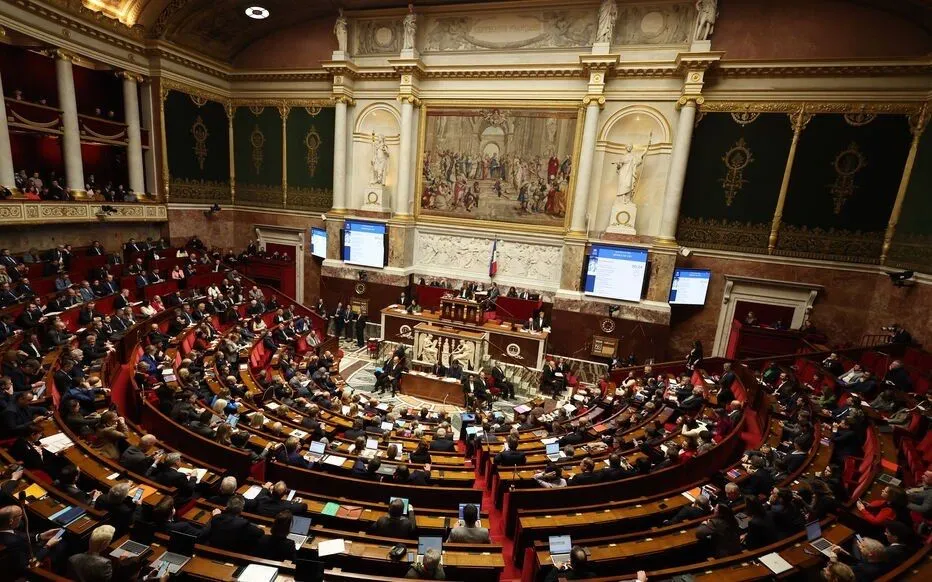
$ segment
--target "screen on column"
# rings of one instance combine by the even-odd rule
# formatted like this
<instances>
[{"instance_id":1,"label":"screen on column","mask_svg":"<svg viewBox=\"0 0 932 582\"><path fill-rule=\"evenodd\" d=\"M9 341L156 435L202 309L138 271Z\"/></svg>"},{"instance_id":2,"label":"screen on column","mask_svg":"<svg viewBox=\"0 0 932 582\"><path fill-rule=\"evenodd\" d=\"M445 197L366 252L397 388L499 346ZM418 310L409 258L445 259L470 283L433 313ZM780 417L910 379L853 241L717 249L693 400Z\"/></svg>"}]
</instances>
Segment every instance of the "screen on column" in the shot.
<instances>
[{"instance_id":1,"label":"screen on column","mask_svg":"<svg viewBox=\"0 0 932 582\"><path fill-rule=\"evenodd\" d=\"M313 256L321 258L326 258L327 242L327 232L323 229L315 227L311 229L311 252Z\"/></svg>"},{"instance_id":2,"label":"screen on column","mask_svg":"<svg viewBox=\"0 0 932 582\"><path fill-rule=\"evenodd\" d=\"M344 228L343 259L346 263L381 268L385 265L385 245L386 225L381 223L346 220Z\"/></svg>"},{"instance_id":3,"label":"screen on column","mask_svg":"<svg viewBox=\"0 0 932 582\"><path fill-rule=\"evenodd\" d=\"M584 289L586 294L608 298L636 302L640 300L645 275L648 252L642 249L597 245L593 245L590 254Z\"/></svg>"},{"instance_id":4,"label":"screen on column","mask_svg":"<svg viewBox=\"0 0 932 582\"><path fill-rule=\"evenodd\" d=\"M690 305L704 305L712 272L708 270L676 268L673 277L669 299L669 304Z\"/></svg>"}]
</instances>

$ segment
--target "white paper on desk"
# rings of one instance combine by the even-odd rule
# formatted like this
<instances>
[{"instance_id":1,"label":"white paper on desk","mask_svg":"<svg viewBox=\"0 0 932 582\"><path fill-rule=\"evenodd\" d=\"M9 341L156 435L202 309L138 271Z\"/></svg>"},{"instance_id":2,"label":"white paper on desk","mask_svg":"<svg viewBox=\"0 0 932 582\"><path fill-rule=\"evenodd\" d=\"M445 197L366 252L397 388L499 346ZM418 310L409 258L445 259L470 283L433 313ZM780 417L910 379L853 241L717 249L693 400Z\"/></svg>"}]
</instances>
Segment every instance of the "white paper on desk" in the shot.
<instances>
[{"instance_id":1,"label":"white paper on desk","mask_svg":"<svg viewBox=\"0 0 932 582\"><path fill-rule=\"evenodd\" d=\"M107 476L106 479L109 480L115 480L119 478L120 474L118 471L117 473L113 473Z\"/></svg>"},{"instance_id":2,"label":"white paper on desk","mask_svg":"<svg viewBox=\"0 0 932 582\"><path fill-rule=\"evenodd\" d=\"M318 542L318 557L324 557L336 554L345 553L346 550L345 545L345 541L342 537L337 539Z\"/></svg>"},{"instance_id":3,"label":"white paper on desk","mask_svg":"<svg viewBox=\"0 0 932 582\"><path fill-rule=\"evenodd\" d=\"M323 463L326 464L336 466L341 466L346 462L346 458L334 455L329 455L324 458Z\"/></svg>"},{"instance_id":4,"label":"white paper on desk","mask_svg":"<svg viewBox=\"0 0 932 582\"><path fill-rule=\"evenodd\" d=\"M582 402L586 399L585 398L582 394L577 394L573 395L573 400L580 402Z\"/></svg>"},{"instance_id":5,"label":"white paper on desk","mask_svg":"<svg viewBox=\"0 0 932 582\"><path fill-rule=\"evenodd\" d=\"M57 433L57 434L42 438L40 441L41 445L48 451L52 453L57 453L73 446L75 444L63 433Z\"/></svg>"},{"instance_id":6,"label":"white paper on desk","mask_svg":"<svg viewBox=\"0 0 932 582\"><path fill-rule=\"evenodd\" d=\"M774 552L763 556L759 558L760 562L770 569L773 573L777 575L792 569L794 567L777 553Z\"/></svg>"},{"instance_id":7,"label":"white paper on desk","mask_svg":"<svg viewBox=\"0 0 932 582\"><path fill-rule=\"evenodd\" d=\"M255 499L261 491L262 489L259 485L254 485L249 487L243 495L244 498L250 500Z\"/></svg>"},{"instance_id":8,"label":"white paper on desk","mask_svg":"<svg viewBox=\"0 0 932 582\"><path fill-rule=\"evenodd\" d=\"M441 381L449 383L458 383L461 381L455 378L445 378Z\"/></svg>"},{"instance_id":9,"label":"white paper on desk","mask_svg":"<svg viewBox=\"0 0 932 582\"><path fill-rule=\"evenodd\" d=\"M301 439L305 437L309 434L302 430L298 429L292 429L290 433L290 436L292 436L296 438Z\"/></svg>"},{"instance_id":10,"label":"white paper on desk","mask_svg":"<svg viewBox=\"0 0 932 582\"><path fill-rule=\"evenodd\" d=\"M341 414L346 415L347 415L350 410L350 406L346 405L345 405L341 407Z\"/></svg>"},{"instance_id":11,"label":"white paper on desk","mask_svg":"<svg viewBox=\"0 0 932 582\"><path fill-rule=\"evenodd\" d=\"M238 582L272 582L278 576L278 567L266 566L255 564L249 564L237 578Z\"/></svg>"},{"instance_id":12,"label":"white paper on desk","mask_svg":"<svg viewBox=\"0 0 932 582\"><path fill-rule=\"evenodd\" d=\"M240 364L239 367L240 371L244 371L248 369L248 364L242 363L244 364Z\"/></svg>"},{"instance_id":13,"label":"white paper on desk","mask_svg":"<svg viewBox=\"0 0 932 582\"><path fill-rule=\"evenodd\" d=\"M279 408L280 404L273 402L267 402L266 404L265 402L265 407L273 411Z\"/></svg>"},{"instance_id":14,"label":"white paper on desk","mask_svg":"<svg viewBox=\"0 0 932 582\"><path fill-rule=\"evenodd\" d=\"M540 442L546 446L547 445L558 441L558 437L550 437L542 439L541 440Z\"/></svg>"},{"instance_id":15,"label":"white paper on desk","mask_svg":"<svg viewBox=\"0 0 932 582\"><path fill-rule=\"evenodd\" d=\"M203 468L185 468L183 467L178 469L178 471L186 475L192 475L196 477L196 482L200 483L200 482L206 474L207 470Z\"/></svg>"},{"instance_id":16,"label":"white paper on desk","mask_svg":"<svg viewBox=\"0 0 932 582\"><path fill-rule=\"evenodd\" d=\"M377 407L376 405L376 409L383 411L387 411L389 407L390 406L386 403L380 403Z\"/></svg>"},{"instance_id":17,"label":"white paper on desk","mask_svg":"<svg viewBox=\"0 0 932 582\"><path fill-rule=\"evenodd\" d=\"M568 403L563 406L564 411L565 409L567 413L568 414L572 414L577 408L577 407L571 404Z\"/></svg>"}]
</instances>

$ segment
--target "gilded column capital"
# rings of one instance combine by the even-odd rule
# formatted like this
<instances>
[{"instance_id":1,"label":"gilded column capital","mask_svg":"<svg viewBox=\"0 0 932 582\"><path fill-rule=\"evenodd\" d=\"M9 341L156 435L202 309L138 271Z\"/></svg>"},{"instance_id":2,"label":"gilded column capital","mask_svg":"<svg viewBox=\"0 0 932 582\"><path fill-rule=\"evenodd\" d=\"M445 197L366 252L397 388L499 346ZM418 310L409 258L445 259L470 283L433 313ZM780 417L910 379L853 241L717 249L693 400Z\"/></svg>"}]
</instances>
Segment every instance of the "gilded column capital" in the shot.
<instances>
[{"instance_id":1,"label":"gilded column capital","mask_svg":"<svg viewBox=\"0 0 932 582\"><path fill-rule=\"evenodd\" d=\"M116 77L124 80L128 80L138 83L136 84L142 83L144 79L141 75L128 71L118 71L114 73Z\"/></svg>"},{"instance_id":2,"label":"gilded column capital","mask_svg":"<svg viewBox=\"0 0 932 582\"><path fill-rule=\"evenodd\" d=\"M421 103L420 99L414 95L408 94L401 94L397 96L397 100L402 103L411 103L414 108L420 107Z\"/></svg>"},{"instance_id":3,"label":"gilded column capital","mask_svg":"<svg viewBox=\"0 0 932 582\"><path fill-rule=\"evenodd\" d=\"M351 96L347 95L334 95L333 100L335 104L341 103L347 106L354 106L356 102Z\"/></svg>"},{"instance_id":4,"label":"gilded column capital","mask_svg":"<svg viewBox=\"0 0 932 582\"><path fill-rule=\"evenodd\" d=\"M794 135L797 136L805 129L814 115L806 112L805 104L803 104L799 111L794 113L790 113L789 116Z\"/></svg>"},{"instance_id":5,"label":"gilded column capital","mask_svg":"<svg viewBox=\"0 0 932 582\"><path fill-rule=\"evenodd\" d=\"M588 106L593 103L597 105L601 108L604 107L606 100L605 96L600 94L589 94L583 97L582 102L583 106Z\"/></svg>"},{"instance_id":6,"label":"gilded column capital","mask_svg":"<svg viewBox=\"0 0 932 582\"><path fill-rule=\"evenodd\" d=\"M925 102L916 114L909 116L909 120L910 130L913 135L914 140L919 140L924 132L932 115L932 107L929 102Z\"/></svg>"},{"instance_id":7,"label":"gilded column capital","mask_svg":"<svg viewBox=\"0 0 932 582\"><path fill-rule=\"evenodd\" d=\"M280 104L282 105L277 106L278 111L283 122L284 123L287 119L290 113L291 106L285 103Z\"/></svg>"},{"instance_id":8,"label":"gilded column capital","mask_svg":"<svg viewBox=\"0 0 932 582\"><path fill-rule=\"evenodd\" d=\"M705 99L702 95L690 94L683 94L678 100L676 104L676 109L678 110L690 103L692 103L696 108L701 107L705 103Z\"/></svg>"}]
</instances>

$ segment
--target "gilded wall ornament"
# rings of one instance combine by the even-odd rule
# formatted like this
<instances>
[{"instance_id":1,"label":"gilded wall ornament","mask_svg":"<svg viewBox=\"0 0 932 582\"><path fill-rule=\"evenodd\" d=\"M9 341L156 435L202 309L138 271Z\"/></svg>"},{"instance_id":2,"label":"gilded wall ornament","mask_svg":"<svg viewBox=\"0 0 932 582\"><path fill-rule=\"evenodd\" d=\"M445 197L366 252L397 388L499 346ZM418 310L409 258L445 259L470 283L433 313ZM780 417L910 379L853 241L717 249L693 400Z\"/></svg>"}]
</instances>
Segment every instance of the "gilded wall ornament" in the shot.
<instances>
[{"instance_id":1,"label":"gilded wall ornament","mask_svg":"<svg viewBox=\"0 0 932 582\"><path fill-rule=\"evenodd\" d=\"M317 131L315 126L312 125L305 137L306 153L306 159L309 175L309 176L314 177L316 173L317 166L319 158L319 150L321 143L321 138Z\"/></svg>"},{"instance_id":2,"label":"gilded wall ornament","mask_svg":"<svg viewBox=\"0 0 932 582\"><path fill-rule=\"evenodd\" d=\"M205 162L208 154L207 141L209 134L208 129L199 115L195 121L190 130L195 142L193 150L198 162L201 171L203 171Z\"/></svg>"},{"instance_id":3,"label":"gilded wall ornament","mask_svg":"<svg viewBox=\"0 0 932 582\"><path fill-rule=\"evenodd\" d=\"M264 106L254 105L250 105L249 108L250 112L257 117L262 114L265 108Z\"/></svg>"},{"instance_id":4,"label":"gilded wall ornament","mask_svg":"<svg viewBox=\"0 0 932 582\"><path fill-rule=\"evenodd\" d=\"M852 196L857 187L855 182L856 174L867 165L866 158L860 151L857 143L851 142L848 147L837 155L833 163L836 175L835 182L828 188L833 197L835 214L839 214L848 198Z\"/></svg>"},{"instance_id":5,"label":"gilded wall ornament","mask_svg":"<svg viewBox=\"0 0 932 582\"><path fill-rule=\"evenodd\" d=\"M312 106L308 107L304 107L305 111L312 117L315 117L321 112L322 108L321 106Z\"/></svg>"},{"instance_id":6,"label":"gilded wall ornament","mask_svg":"<svg viewBox=\"0 0 932 582\"><path fill-rule=\"evenodd\" d=\"M858 127L866 125L873 121L876 117L876 114L863 112L854 112L852 113L846 113L844 116L846 123L851 126Z\"/></svg>"},{"instance_id":7,"label":"gilded wall ornament","mask_svg":"<svg viewBox=\"0 0 932 582\"><path fill-rule=\"evenodd\" d=\"M252 161L257 175L260 173L263 162L263 150L266 138L257 124L250 135L250 143L252 147Z\"/></svg>"},{"instance_id":8,"label":"gilded wall ornament","mask_svg":"<svg viewBox=\"0 0 932 582\"><path fill-rule=\"evenodd\" d=\"M199 108L203 107L209 100L204 97L199 95L188 94L189 97L194 104Z\"/></svg>"},{"instance_id":9,"label":"gilded wall ornament","mask_svg":"<svg viewBox=\"0 0 932 582\"><path fill-rule=\"evenodd\" d=\"M748 125L758 119L760 112L742 111L739 112L732 112L731 115L732 119L737 123L742 126Z\"/></svg>"},{"instance_id":10,"label":"gilded wall ornament","mask_svg":"<svg viewBox=\"0 0 932 582\"><path fill-rule=\"evenodd\" d=\"M722 159L726 169L725 177L720 180L723 186L723 190L725 194L725 201L727 206L731 205L735 197L749 181L743 178L743 172L754 160L752 153L749 149L744 139L740 138L725 154Z\"/></svg>"}]
</instances>

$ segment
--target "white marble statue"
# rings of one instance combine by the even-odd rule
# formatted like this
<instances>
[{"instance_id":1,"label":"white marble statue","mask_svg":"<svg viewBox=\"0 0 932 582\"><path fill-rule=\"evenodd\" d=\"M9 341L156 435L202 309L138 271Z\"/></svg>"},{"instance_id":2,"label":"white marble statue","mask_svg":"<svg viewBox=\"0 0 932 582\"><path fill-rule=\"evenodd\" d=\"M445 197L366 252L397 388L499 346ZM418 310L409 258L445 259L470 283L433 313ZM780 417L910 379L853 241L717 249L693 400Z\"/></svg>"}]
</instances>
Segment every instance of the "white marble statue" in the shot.
<instances>
[{"instance_id":1,"label":"white marble statue","mask_svg":"<svg viewBox=\"0 0 932 582\"><path fill-rule=\"evenodd\" d=\"M634 196L638 178L643 161L647 148L645 148L638 153L633 146L629 145L625 148L626 153L615 164L618 175L618 182L616 196L621 198L625 203L630 203Z\"/></svg>"},{"instance_id":2,"label":"white marble statue","mask_svg":"<svg viewBox=\"0 0 932 582\"><path fill-rule=\"evenodd\" d=\"M474 367L473 363L475 355L475 346L473 342L469 341L462 341L450 355L451 359L454 361L458 361L465 370L472 370Z\"/></svg>"},{"instance_id":3,"label":"white marble statue","mask_svg":"<svg viewBox=\"0 0 932 582\"><path fill-rule=\"evenodd\" d=\"M431 365L437 363L439 355L438 347L438 343L432 334L426 334L422 336L421 349L421 354L419 359L424 362Z\"/></svg>"},{"instance_id":4,"label":"white marble statue","mask_svg":"<svg viewBox=\"0 0 932 582\"><path fill-rule=\"evenodd\" d=\"M599 10L598 17L598 25L596 37L596 42L611 43L614 28L618 15L618 10L615 0L602 0Z\"/></svg>"},{"instance_id":5,"label":"white marble statue","mask_svg":"<svg viewBox=\"0 0 932 582\"><path fill-rule=\"evenodd\" d=\"M447 339L445 338L441 340L441 347L440 351L441 355L441 362L444 367L450 367L450 346ZM452 340L449 341L452 342Z\"/></svg>"},{"instance_id":6,"label":"white marble statue","mask_svg":"<svg viewBox=\"0 0 932 582\"><path fill-rule=\"evenodd\" d=\"M412 50L414 49L417 24L413 4L408 4L409 11L403 20L403 50Z\"/></svg>"},{"instance_id":7,"label":"white marble statue","mask_svg":"<svg viewBox=\"0 0 932 582\"><path fill-rule=\"evenodd\" d=\"M695 36L695 41L705 41L709 39L714 30L714 25L718 16L717 4L718 0L697 0L696 7L698 12Z\"/></svg>"},{"instance_id":8,"label":"white marble statue","mask_svg":"<svg viewBox=\"0 0 932 582\"><path fill-rule=\"evenodd\" d=\"M343 9L339 9L339 14L334 25L334 31L338 44L338 50L345 53L347 50L348 28L348 21L343 13Z\"/></svg>"},{"instance_id":9,"label":"white marble statue","mask_svg":"<svg viewBox=\"0 0 932 582\"><path fill-rule=\"evenodd\" d=\"M373 149L371 163L372 174L370 182L371 185L385 185L389 154L384 135L380 134L373 134Z\"/></svg>"}]
</instances>

